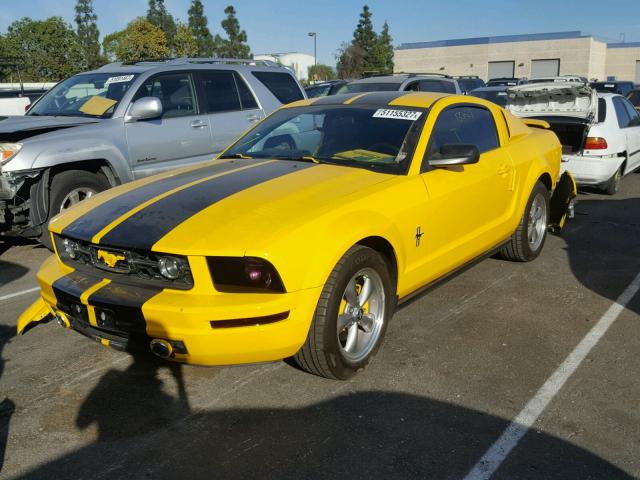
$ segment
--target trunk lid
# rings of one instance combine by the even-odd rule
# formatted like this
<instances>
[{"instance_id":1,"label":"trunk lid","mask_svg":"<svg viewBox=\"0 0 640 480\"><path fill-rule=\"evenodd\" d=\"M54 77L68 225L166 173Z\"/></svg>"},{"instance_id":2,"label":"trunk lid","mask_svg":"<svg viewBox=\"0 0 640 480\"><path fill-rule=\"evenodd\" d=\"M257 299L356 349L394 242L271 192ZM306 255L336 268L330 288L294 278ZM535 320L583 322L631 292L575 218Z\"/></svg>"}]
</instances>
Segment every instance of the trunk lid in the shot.
<instances>
[{"instance_id":1,"label":"trunk lid","mask_svg":"<svg viewBox=\"0 0 640 480\"><path fill-rule=\"evenodd\" d=\"M527 84L509 88L507 92L508 96L506 108L518 117L565 117L578 118L593 123L597 118L598 101L597 92L584 83L552 83Z\"/></svg>"}]
</instances>

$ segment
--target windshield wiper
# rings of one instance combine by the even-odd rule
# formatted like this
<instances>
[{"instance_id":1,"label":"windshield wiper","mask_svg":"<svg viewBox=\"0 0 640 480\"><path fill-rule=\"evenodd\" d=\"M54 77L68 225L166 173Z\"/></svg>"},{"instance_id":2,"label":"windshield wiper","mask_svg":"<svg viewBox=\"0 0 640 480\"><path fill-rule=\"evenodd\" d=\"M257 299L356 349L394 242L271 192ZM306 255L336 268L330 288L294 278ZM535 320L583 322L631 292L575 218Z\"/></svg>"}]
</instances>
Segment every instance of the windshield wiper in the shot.
<instances>
[{"instance_id":1,"label":"windshield wiper","mask_svg":"<svg viewBox=\"0 0 640 480\"><path fill-rule=\"evenodd\" d=\"M280 160L302 161L311 162L316 164L321 163L321 161L313 156L308 155L306 156L274 156L273 158Z\"/></svg>"},{"instance_id":2,"label":"windshield wiper","mask_svg":"<svg viewBox=\"0 0 640 480\"><path fill-rule=\"evenodd\" d=\"M218 157L221 159L227 159L231 158L238 159L253 159L253 157L239 153L234 153L236 154L226 154L222 156Z\"/></svg>"}]
</instances>

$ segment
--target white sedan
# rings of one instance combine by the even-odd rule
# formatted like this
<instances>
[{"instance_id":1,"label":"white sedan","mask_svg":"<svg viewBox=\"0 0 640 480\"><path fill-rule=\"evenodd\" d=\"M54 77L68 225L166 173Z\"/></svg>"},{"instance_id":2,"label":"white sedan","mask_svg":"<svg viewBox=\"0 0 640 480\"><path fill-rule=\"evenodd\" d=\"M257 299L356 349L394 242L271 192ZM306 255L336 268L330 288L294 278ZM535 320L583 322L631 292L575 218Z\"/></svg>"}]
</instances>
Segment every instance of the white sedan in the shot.
<instances>
[{"instance_id":1,"label":"white sedan","mask_svg":"<svg viewBox=\"0 0 640 480\"><path fill-rule=\"evenodd\" d=\"M597 186L612 195L618 191L622 178L640 167L640 114L626 98L618 94L597 92L585 84L568 84L549 83L519 86L509 89L507 108L517 116L534 118L547 121L560 140L563 149L562 162L562 171L569 170L579 185Z\"/></svg>"}]
</instances>

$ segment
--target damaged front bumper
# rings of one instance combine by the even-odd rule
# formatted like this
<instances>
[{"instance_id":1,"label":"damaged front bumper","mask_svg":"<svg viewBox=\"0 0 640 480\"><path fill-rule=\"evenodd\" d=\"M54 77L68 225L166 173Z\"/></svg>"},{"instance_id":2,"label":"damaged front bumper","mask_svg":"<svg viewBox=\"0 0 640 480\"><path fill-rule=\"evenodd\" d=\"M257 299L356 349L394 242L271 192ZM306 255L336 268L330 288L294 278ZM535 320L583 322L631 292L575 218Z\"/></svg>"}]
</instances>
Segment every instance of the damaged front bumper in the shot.
<instances>
[{"instance_id":1,"label":"damaged front bumper","mask_svg":"<svg viewBox=\"0 0 640 480\"><path fill-rule=\"evenodd\" d=\"M556 187L550 200L550 213L549 230L554 233L560 232L564 226L567 218L573 218L577 194L577 187L576 182L571 173L565 171L557 182Z\"/></svg>"}]
</instances>

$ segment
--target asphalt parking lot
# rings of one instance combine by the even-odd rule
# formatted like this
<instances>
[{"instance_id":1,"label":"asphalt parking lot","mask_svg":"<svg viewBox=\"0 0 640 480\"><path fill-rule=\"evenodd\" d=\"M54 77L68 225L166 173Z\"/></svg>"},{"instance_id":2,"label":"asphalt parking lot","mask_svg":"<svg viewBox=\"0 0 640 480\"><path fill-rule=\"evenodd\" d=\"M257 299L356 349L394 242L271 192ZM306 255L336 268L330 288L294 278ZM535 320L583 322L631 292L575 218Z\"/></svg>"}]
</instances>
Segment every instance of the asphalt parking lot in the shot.
<instances>
[{"instance_id":1,"label":"asphalt parking lot","mask_svg":"<svg viewBox=\"0 0 640 480\"><path fill-rule=\"evenodd\" d=\"M0 478L274 478L464 478L582 340L605 315L640 271L640 173L625 178L620 193L612 198L592 192L581 192L576 214L561 236L550 236L540 259L525 265L489 258L401 308L390 324L385 343L370 368L346 383L311 376L283 362L260 365L209 368L171 365L110 350L51 323L36 327L24 337L14 336L17 315L37 298L35 273L48 251L29 242L0 244ZM574 371L551 397L519 442L500 460L493 478L581 478L611 479L640 477L640 355L640 296L633 297Z\"/></svg>"}]
</instances>

